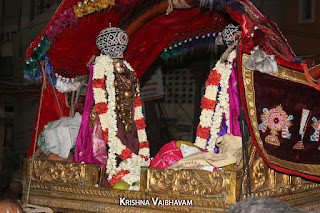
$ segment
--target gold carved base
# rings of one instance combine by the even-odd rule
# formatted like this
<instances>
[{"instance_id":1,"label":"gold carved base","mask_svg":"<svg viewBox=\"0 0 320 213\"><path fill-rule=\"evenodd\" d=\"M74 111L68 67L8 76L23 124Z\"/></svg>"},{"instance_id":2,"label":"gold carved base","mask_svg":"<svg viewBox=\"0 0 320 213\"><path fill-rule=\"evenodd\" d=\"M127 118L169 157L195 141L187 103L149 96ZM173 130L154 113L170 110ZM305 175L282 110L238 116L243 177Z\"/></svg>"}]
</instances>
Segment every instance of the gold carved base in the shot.
<instances>
[{"instance_id":1,"label":"gold carved base","mask_svg":"<svg viewBox=\"0 0 320 213\"><path fill-rule=\"evenodd\" d=\"M269 135L265 138L265 142L276 146L280 146L280 143L278 139L278 137L279 136Z\"/></svg>"},{"instance_id":2,"label":"gold carved base","mask_svg":"<svg viewBox=\"0 0 320 213\"><path fill-rule=\"evenodd\" d=\"M29 203L52 208L57 211L66 212L166 212L224 212L233 204L245 198L245 193L240 193L240 189L242 178L242 168L232 171L219 171L211 172L196 170L165 170L150 168L142 168L140 191L125 191L95 187L98 180L98 165L91 164L65 163L54 161L49 161L36 159L33 173L30 194ZM250 167L252 196L268 196L286 202L295 207L307 210L320 209L320 184L302 179L302 178L279 173L267 166L267 165L259 155L255 147L253 146L249 150L250 156L249 163ZM24 165L24 199L26 199L26 191L28 172L32 162L26 158ZM172 205L165 205L166 200L179 200L193 203L183 203L188 205ZM246 187L246 177L242 189L243 192ZM121 199L128 204L121 203ZM140 203L134 206L133 202ZM158 203L152 203L157 199ZM147 199L150 204L146 203Z\"/></svg>"},{"instance_id":3,"label":"gold carved base","mask_svg":"<svg viewBox=\"0 0 320 213\"><path fill-rule=\"evenodd\" d=\"M297 149L301 150L304 149L304 145L302 141L298 141L293 147L293 149Z\"/></svg>"}]
</instances>

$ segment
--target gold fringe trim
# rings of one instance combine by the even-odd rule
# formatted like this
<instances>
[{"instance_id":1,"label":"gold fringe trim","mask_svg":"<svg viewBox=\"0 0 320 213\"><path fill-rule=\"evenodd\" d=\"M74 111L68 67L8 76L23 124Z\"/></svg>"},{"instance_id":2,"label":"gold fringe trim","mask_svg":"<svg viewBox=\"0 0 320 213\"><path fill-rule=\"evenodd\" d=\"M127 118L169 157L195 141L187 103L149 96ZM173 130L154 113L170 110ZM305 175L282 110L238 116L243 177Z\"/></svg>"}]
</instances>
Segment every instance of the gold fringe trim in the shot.
<instances>
[{"instance_id":1,"label":"gold fringe trim","mask_svg":"<svg viewBox=\"0 0 320 213\"><path fill-rule=\"evenodd\" d=\"M77 6L74 8L74 12L77 17L80 18L93 13L98 12L102 10L107 9L115 5L115 0L89 0L89 3L88 1L78 2Z\"/></svg>"}]
</instances>

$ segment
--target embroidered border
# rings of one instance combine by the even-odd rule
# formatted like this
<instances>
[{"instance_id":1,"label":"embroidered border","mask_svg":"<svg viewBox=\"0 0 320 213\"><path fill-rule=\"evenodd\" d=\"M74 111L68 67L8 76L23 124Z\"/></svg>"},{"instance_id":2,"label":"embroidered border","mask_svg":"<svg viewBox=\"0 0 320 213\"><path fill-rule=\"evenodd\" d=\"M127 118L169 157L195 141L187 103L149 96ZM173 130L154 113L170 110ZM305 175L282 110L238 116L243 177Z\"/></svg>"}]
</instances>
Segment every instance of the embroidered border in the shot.
<instances>
[{"instance_id":1,"label":"embroidered border","mask_svg":"<svg viewBox=\"0 0 320 213\"><path fill-rule=\"evenodd\" d=\"M320 165L305 164L301 163L296 163L284 160L279 159L268 154L263 146L263 142L260 135L259 127L257 119L256 106L255 99L254 80L253 71L249 70L242 66L242 72L243 84L245 92L247 109L254 136L260 149L266 160L273 164L290 170L299 172L303 174L307 174L320 176ZM279 67L279 74L272 74L272 76L298 83L300 83L311 87L305 77L303 73L280 66ZM244 53L242 56L242 61L244 61L250 56Z\"/></svg>"}]
</instances>

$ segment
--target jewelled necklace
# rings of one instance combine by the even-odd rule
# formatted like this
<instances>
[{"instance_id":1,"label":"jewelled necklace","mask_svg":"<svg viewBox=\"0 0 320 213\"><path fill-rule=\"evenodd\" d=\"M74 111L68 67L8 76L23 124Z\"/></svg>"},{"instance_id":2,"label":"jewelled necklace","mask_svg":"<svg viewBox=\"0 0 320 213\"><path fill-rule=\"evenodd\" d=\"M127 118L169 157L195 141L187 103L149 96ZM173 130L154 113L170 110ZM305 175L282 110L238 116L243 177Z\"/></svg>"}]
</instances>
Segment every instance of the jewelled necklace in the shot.
<instances>
[{"instance_id":1,"label":"jewelled necklace","mask_svg":"<svg viewBox=\"0 0 320 213\"><path fill-rule=\"evenodd\" d=\"M136 97L136 84L132 83L137 81L136 80L134 75L131 75L128 80L121 74L117 72L116 73L115 86L117 87L116 90L116 97L117 105L116 107L118 112L117 113L118 117L122 123L123 125L124 123L126 133L130 133L132 130L133 125L132 116L133 101Z\"/></svg>"}]
</instances>

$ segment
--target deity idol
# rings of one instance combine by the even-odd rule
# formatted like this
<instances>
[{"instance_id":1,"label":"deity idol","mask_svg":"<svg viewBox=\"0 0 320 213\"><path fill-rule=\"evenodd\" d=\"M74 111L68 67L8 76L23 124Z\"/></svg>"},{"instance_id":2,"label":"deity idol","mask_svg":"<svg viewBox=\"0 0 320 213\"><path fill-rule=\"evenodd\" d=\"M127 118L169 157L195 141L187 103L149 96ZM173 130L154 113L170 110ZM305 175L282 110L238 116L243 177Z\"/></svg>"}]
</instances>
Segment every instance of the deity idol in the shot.
<instances>
[{"instance_id":1,"label":"deity idol","mask_svg":"<svg viewBox=\"0 0 320 213\"><path fill-rule=\"evenodd\" d=\"M142 113L142 105L139 90L139 84L134 71L128 62L123 59L123 53L128 43L128 37L122 29L113 27L109 27L101 31L97 38L96 42L97 46L100 51L100 55L96 57L94 64L90 66L90 77L82 122L76 146L75 155L75 161L89 163L100 163L100 167L105 168L109 183L112 185L116 182L121 180L126 182L132 187L128 189L138 189L138 183L140 179L140 166L148 166L149 152L149 146L145 129L144 117Z\"/></svg>"}]
</instances>

